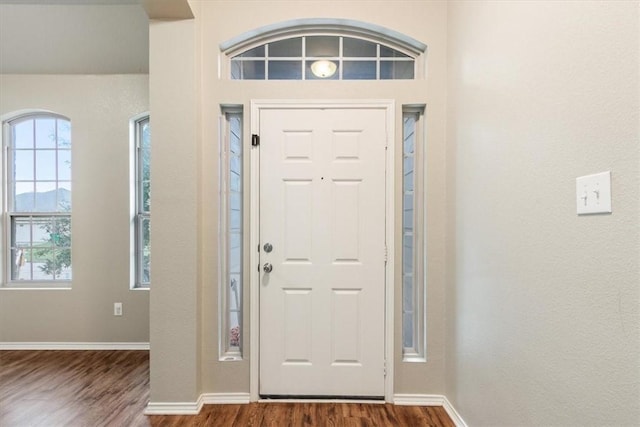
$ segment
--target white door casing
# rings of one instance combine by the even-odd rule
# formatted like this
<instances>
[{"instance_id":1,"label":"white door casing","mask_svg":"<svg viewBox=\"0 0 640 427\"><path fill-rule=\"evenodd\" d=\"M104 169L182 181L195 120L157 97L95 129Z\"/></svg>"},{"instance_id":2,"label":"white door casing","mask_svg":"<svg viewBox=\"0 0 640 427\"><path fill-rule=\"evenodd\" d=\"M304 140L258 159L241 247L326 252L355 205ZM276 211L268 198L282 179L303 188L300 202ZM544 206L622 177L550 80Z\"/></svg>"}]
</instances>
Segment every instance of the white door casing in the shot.
<instances>
[{"instance_id":1,"label":"white door casing","mask_svg":"<svg viewBox=\"0 0 640 427\"><path fill-rule=\"evenodd\" d=\"M251 381L252 397L255 401L260 395L390 397L392 380L385 376L385 359L389 362L393 354L385 343L392 343L391 313L389 297L392 293L392 268L385 268L385 241L393 241L389 215L393 215L389 169L388 137L393 134L393 103L380 101L367 104L332 103L328 104L254 103L252 131L260 134L261 144L252 151L252 248L260 244L261 252L250 255L252 264L261 266L252 276L252 331L252 349L256 348L259 334L259 363L253 356ZM267 262L273 266L273 271L267 274L262 267ZM268 253L262 247L269 242L274 249Z\"/></svg>"}]
</instances>

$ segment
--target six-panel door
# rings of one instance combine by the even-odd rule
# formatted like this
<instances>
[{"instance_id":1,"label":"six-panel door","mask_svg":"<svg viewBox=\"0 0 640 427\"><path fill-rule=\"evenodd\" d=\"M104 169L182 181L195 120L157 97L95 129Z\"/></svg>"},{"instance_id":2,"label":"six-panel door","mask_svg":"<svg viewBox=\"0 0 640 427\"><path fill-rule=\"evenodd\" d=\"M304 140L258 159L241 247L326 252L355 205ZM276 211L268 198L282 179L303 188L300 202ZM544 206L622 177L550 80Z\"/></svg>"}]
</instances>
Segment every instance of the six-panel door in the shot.
<instances>
[{"instance_id":1,"label":"six-panel door","mask_svg":"<svg viewBox=\"0 0 640 427\"><path fill-rule=\"evenodd\" d=\"M385 241L385 174L386 110L373 108L288 108L259 110L260 141L260 395L384 397ZM267 273L263 267L268 262L273 270ZM272 246L270 253L263 250L266 243Z\"/></svg>"}]
</instances>

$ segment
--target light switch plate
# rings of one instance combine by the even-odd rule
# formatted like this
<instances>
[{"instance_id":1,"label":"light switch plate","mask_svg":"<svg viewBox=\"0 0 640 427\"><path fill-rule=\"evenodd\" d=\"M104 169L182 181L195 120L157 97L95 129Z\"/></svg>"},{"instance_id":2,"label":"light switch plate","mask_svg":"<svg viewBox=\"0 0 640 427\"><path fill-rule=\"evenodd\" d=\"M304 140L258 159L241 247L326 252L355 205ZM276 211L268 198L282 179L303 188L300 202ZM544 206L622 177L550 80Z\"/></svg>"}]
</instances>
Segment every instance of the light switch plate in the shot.
<instances>
[{"instance_id":1,"label":"light switch plate","mask_svg":"<svg viewBox=\"0 0 640 427\"><path fill-rule=\"evenodd\" d=\"M576 191L577 215L603 213L612 213L611 202L611 173L608 171L600 173L576 178Z\"/></svg>"}]
</instances>

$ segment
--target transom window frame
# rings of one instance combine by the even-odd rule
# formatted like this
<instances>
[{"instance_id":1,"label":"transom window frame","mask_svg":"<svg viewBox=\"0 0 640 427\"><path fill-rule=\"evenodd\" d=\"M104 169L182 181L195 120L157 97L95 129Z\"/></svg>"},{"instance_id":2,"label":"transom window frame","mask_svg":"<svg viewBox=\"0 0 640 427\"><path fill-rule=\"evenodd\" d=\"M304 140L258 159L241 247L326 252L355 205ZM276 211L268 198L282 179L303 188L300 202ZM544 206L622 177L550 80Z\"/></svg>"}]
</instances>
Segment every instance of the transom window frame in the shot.
<instances>
[{"instance_id":1,"label":"transom window frame","mask_svg":"<svg viewBox=\"0 0 640 427\"><path fill-rule=\"evenodd\" d=\"M241 34L220 44L219 67L219 79L233 80L231 76L231 62L234 57L264 44L300 37L315 36L331 36L348 37L376 43L385 47L396 50L414 60L414 79L404 79L402 81L424 79L426 75L426 61L427 45L402 33L377 25L356 20L327 18L311 18L309 19L297 19L264 26ZM379 64L375 81L379 81ZM380 54L378 46L377 58L379 62ZM304 71L301 78L294 81L304 80ZM312 59L301 56L304 65L304 59ZM348 61L357 59L349 57ZM283 61L289 58L278 58ZM375 79L369 79L365 81L372 81ZM336 57L328 57L329 60ZM264 81L260 79L254 81Z\"/></svg>"},{"instance_id":2,"label":"transom window frame","mask_svg":"<svg viewBox=\"0 0 640 427\"><path fill-rule=\"evenodd\" d=\"M306 34L270 40L229 56L230 65L229 78L233 80L375 80L415 80L417 72L416 58L411 53L368 38L356 37L335 33L319 33L315 32ZM315 38L335 38L337 51L328 55L320 55L314 54L309 47L310 41ZM292 41L300 39L300 55L284 56L280 55L276 56L272 55L270 47L280 42ZM244 63L264 64L263 78L244 78L241 66L238 72L239 77L234 77L235 64ZM293 65L298 65L300 74L295 76L283 78L271 76L271 69L274 64ZM312 64L320 61L336 64L336 69L330 76L322 77L314 75ZM350 54L347 44L362 42L371 44L375 51L368 54ZM375 66L368 71L375 71L371 77L357 77L353 70L357 70L357 64ZM411 75L407 77L396 77L396 73L402 71L399 65L411 63ZM253 50L263 48L264 54L259 56L250 55L244 56ZM393 52L384 53L385 49Z\"/></svg>"}]
</instances>

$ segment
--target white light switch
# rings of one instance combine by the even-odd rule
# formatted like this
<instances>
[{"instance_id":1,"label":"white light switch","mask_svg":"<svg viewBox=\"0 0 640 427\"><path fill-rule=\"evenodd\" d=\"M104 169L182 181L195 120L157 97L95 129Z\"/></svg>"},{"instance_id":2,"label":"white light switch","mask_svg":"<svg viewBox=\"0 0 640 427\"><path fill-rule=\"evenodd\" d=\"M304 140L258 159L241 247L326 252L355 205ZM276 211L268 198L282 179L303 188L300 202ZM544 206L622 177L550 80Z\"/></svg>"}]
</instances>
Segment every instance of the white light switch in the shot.
<instances>
[{"instance_id":1,"label":"white light switch","mask_svg":"<svg viewBox=\"0 0 640 427\"><path fill-rule=\"evenodd\" d=\"M576 178L576 189L577 215L587 214L604 213L612 213L611 202L611 173L609 171L600 173Z\"/></svg>"}]
</instances>

